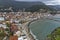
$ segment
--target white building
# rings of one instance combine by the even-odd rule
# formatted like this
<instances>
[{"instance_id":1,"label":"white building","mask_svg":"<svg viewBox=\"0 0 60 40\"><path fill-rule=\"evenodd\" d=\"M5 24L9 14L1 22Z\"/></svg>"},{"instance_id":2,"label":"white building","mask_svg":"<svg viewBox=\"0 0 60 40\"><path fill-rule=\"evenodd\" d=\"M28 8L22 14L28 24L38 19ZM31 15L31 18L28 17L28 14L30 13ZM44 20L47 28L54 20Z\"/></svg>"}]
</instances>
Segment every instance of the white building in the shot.
<instances>
[{"instance_id":1,"label":"white building","mask_svg":"<svg viewBox=\"0 0 60 40\"><path fill-rule=\"evenodd\" d=\"M7 28L5 24L0 24L0 27L3 27L5 30Z\"/></svg>"},{"instance_id":2,"label":"white building","mask_svg":"<svg viewBox=\"0 0 60 40\"><path fill-rule=\"evenodd\" d=\"M6 19L4 17L0 17L0 21L4 21Z\"/></svg>"},{"instance_id":3,"label":"white building","mask_svg":"<svg viewBox=\"0 0 60 40\"><path fill-rule=\"evenodd\" d=\"M19 37L18 40L27 40L27 38L24 39L24 37Z\"/></svg>"}]
</instances>

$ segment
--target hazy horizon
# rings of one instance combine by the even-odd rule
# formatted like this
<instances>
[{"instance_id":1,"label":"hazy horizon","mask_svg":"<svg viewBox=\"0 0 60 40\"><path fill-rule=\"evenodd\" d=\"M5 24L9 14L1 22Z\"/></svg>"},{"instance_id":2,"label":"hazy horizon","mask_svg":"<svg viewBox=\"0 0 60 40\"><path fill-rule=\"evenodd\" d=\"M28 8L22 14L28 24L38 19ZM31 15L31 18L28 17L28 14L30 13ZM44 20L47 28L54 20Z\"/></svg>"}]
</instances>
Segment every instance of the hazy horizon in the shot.
<instances>
[{"instance_id":1,"label":"hazy horizon","mask_svg":"<svg viewBox=\"0 0 60 40\"><path fill-rule=\"evenodd\" d=\"M39 1L45 3L47 5L60 5L60 0L13 0L16 1L32 1L30 2L35 1Z\"/></svg>"},{"instance_id":2,"label":"hazy horizon","mask_svg":"<svg viewBox=\"0 0 60 40\"><path fill-rule=\"evenodd\" d=\"M60 0L6 0L7 2L12 1L20 1L31 2L42 2L46 4L47 5L60 5ZM4 0L0 0L0 2L2 1L6 1Z\"/></svg>"}]
</instances>

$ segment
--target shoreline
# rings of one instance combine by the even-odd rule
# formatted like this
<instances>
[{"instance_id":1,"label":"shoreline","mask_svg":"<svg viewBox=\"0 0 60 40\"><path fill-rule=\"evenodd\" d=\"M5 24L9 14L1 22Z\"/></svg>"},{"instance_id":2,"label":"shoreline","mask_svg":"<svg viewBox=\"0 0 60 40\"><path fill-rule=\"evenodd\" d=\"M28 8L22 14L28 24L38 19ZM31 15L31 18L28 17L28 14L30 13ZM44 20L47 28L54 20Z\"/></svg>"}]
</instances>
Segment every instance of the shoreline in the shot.
<instances>
[{"instance_id":1,"label":"shoreline","mask_svg":"<svg viewBox=\"0 0 60 40\"><path fill-rule=\"evenodd\" d=\"M36 36L37 35L34 35L32 31L29 26L30 26L30 24L40 19L36 19L31 21L30 21L27 26L28 26L30 34L33 36L34 40L38 40Z\"/></svg>"},{"instance_id":2,"label":"shoreline","mask_svg":"<svg viewBox=\"0 0 60 40\"><path fill-rule=\"evenodd\" d=\"M30 21L27 26L29 27L31 23L35 22L36 21L41 19L36 19L31 21Z\"/></svg>"},{"instance_id":3,"label":"shoreline","mask_svg":"<svg viewBox=\"0 0 60 40\"><path fill-rule=\"evenodd\" d=\"M29 26L30 26L30 24L39 20L41 19L36 19L31 21L30 21L27 26L28 26L29 30L29 31L34 38L36 40L38 40L36 36L35 34L34 36L34 33L32 31ZM51 20L52 20L54 19L45 18ZM55 21L56 21L58 20L53 20Z\"/></svg>"},{"instance_id":4,"label":"shoreline","mask_svg":"<svg viewBox=\"0 0 60 40\"><path fill-rule=\"evenodd\" d=\"M28 27L32 36L33 36L35 40L38 40L36 36L37 35L34 35L32 31L29 26L30 26L30 24L36 21L40 20L41 19L37 19L33 20L28 23ZM59 20L57 20L50 18L45 18L51 20L58 22L60 22Z\"/></svg>"}]
</instances>

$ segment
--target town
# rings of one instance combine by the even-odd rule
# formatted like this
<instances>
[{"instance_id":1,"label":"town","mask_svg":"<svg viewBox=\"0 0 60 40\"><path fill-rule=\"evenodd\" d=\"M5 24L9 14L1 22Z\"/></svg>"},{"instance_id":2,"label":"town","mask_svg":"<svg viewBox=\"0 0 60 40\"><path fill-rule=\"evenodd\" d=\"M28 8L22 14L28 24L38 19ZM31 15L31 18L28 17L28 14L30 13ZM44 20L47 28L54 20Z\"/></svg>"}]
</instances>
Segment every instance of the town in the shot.
<instances>
[{"instance_id":1,"label":"town","mask_svg":"<svg viewBox=\"0 0 60 40\"><path fill-rule=\"evenodd\" d=\"M35 38L33 34L32 34L28 25L29 25L29 22L39 19L44 18L48 18L53 17L51 16L56 14L53 14L57 12L56 11L52 12L52 13L51 15L51 11L47 11L44 9L40 9L40 11L38 12L26 12L23 10L24 11L13 12L12 8L10 7L9 9L1 9L0 11L2 10L3 11L7 11L8 10L8 12L0 12L0 36L0 40L36 40L36 36ZM58 16L60 12L60 11L57 11Z\"/></svg>"},{"instance_id":2,"label":"town","mask_svg":"<svg viewBox=\"0 0 60 40\"><path fill-rule=\"evenodd\" d=\"M8 12L10 13L6 12L0 12L0 40L35 40L31 33L30 32L29 28L27 26L29 22L37 19L40 19L40 14L35 12L36 13L26 12Z\"/></svg>"},{"instance_id":3,"label":"town","mask_svg":"<svg viewBox=\"0 0 60 40\"><path fill-rule=\"evenodd\" d=\"M58 0L0 0L0 40L60 40L60 1Z\"/></svg>"},{"instance_id":4,"label":"town","mask_svg":"<svg viewBox=\"0 0 60 40\"><path fill-rule=\"evenodd\" d=\"M34 22L32 21L36 20L45 18L46 20L46 18L50 19L50 16L53 20L53 16L56 14L59 15L60 11L55 12L57 11L50 12L52 11L48 11L44 9L40 9L40 11L38 12L25 12L24 10L16 12L13 12L12 7L11 7L7 9L1 9L0 12L1 10L0 15L0 40L36 40L36 38L31 31L29 27L30 22ZM6 12L3 12L4 11Z\"/></svg>"},{"instance_id":5,"label":"town","mask_svg":"<svg viewBox=\"0 0 60 40\"><path fill-rule=\"evenodd\" d=\"M1 12L0 12L0 40L35 40L35 38L33 37L33 35L31 34L30 29L27 25L29 24L29 22L34 21L34 20L41 19L41 18L46 18L50 16L51 17L54 13L52 13L52 15L50 14L51 13L51 11L47 11L43 9L40 9L40 11L39 12L26 12L24 10L23 11L13 12L12 7L9 7L8 9L2 9L0 10ZM60 11L57 11L58 15L59 15ZM2 12L2 11L8 11L8 12ZM9 12L10 11L10 12ZM56 12L55 12L56 13Z\"/></svg>"}]
</instances>

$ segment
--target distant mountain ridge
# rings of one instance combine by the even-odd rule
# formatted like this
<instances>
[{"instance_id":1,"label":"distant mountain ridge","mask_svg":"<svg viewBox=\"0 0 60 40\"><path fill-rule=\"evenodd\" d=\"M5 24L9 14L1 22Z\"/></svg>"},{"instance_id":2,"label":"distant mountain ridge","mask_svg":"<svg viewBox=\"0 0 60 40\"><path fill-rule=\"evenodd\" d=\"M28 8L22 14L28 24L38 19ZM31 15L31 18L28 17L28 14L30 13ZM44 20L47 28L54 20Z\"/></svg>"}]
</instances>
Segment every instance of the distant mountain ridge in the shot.
<instances>
[{"instance_id":1,"label":"distant mountain ridge","mask_svg":"<svg viewBox=\"0 0 60 40\"><path fill-rule=\"evenodd\" d=\"M0 6L6 6L4 7L8 6L9 7L10 6L18 8L24 8L31 7L33 5L44 5L44 3L40 2L29 2L17 1L0 1Z\"/></svg>"},{"instance_id":2,"label":"distant mountain ridge","mask_svg":"<svg viewBox=\"0 0 60 40\"><path fill-rule=\"evenodd\" d=\"M19 10L19 9L23 10L25 8L26 9L32 8L33 9L33 8L36 8L37 9L37 7L35 7L37 5L40 7L40 10L41 8L45 8L45 9L52 9L47 7L48 6L41 2L24 2L24 1L12 1L12 0L8 0L7 2L6 0L0 0L0 8L9 8L9 7L12 7L14 11ZM34 5L35 5L35 6ZM43 6L42 6L43 5ZM35 10L35 9L34 10Z\"/></svg>"},{"instance_id":3,"label":"distant mountain ridge","mask_svg":"<svg viewBox=\"0 0 60 40\"><path fill-rule=\"evenodd\" d=\"M48 5L48 7L53 8L56 10L60 10L60 5Z\"/></svg>"}]
</instances>

